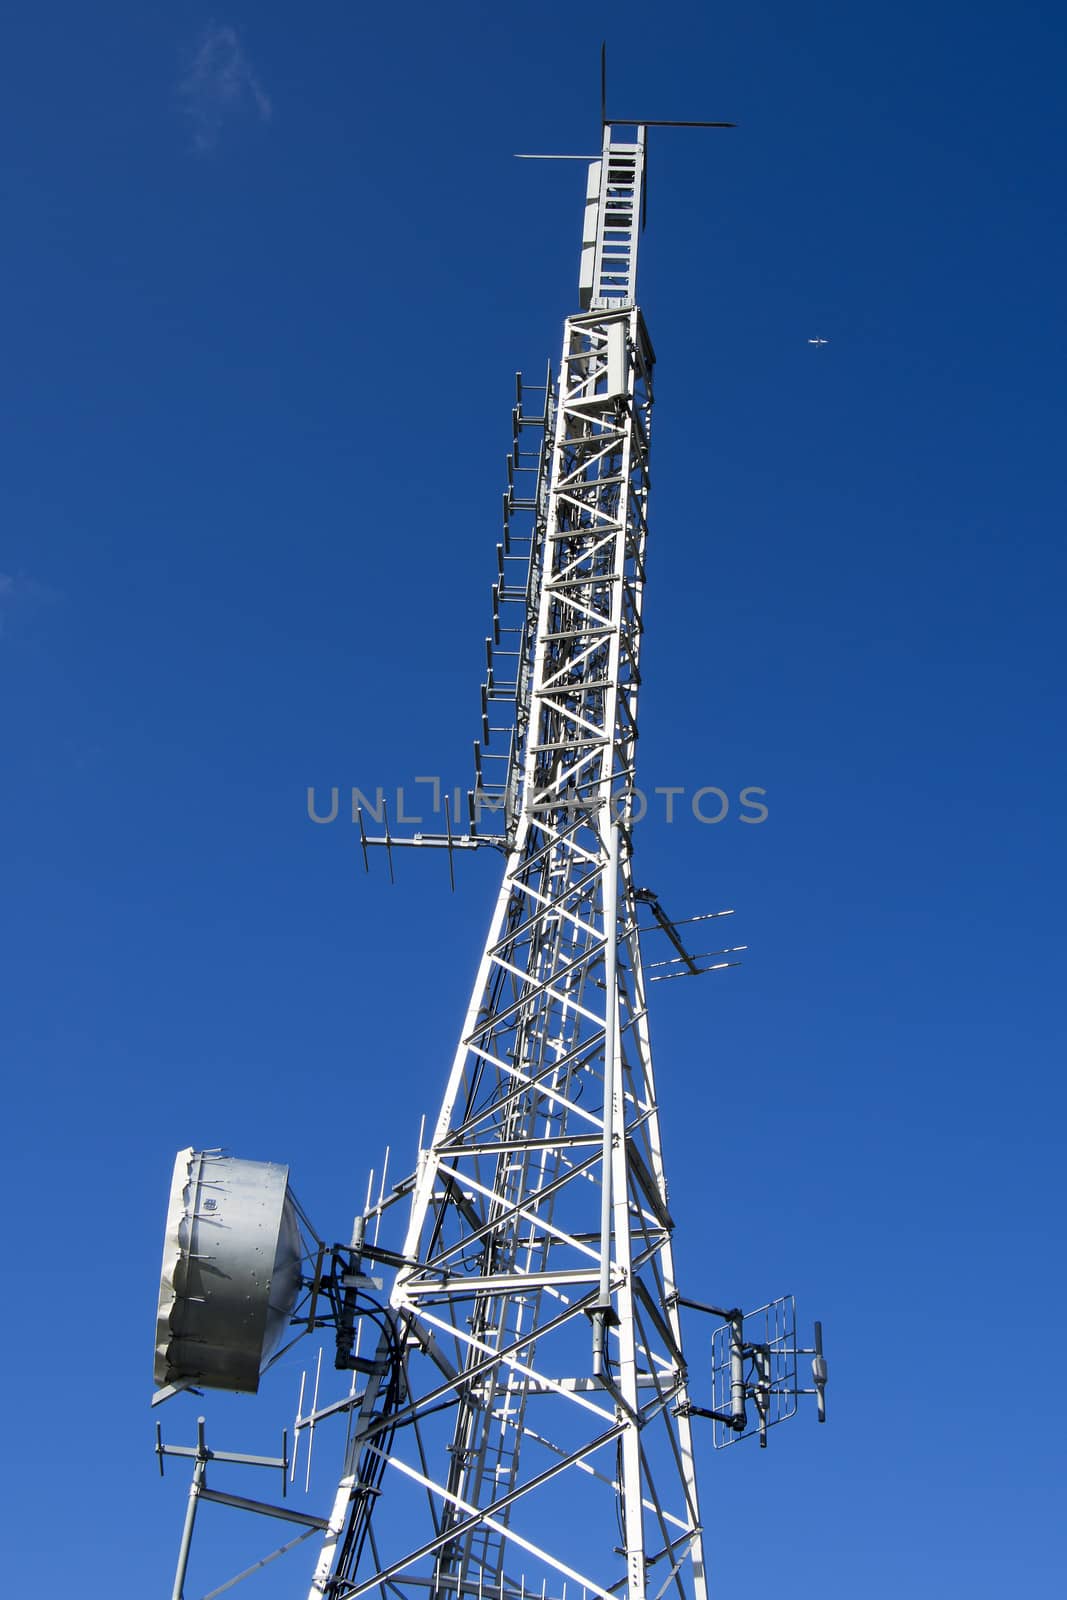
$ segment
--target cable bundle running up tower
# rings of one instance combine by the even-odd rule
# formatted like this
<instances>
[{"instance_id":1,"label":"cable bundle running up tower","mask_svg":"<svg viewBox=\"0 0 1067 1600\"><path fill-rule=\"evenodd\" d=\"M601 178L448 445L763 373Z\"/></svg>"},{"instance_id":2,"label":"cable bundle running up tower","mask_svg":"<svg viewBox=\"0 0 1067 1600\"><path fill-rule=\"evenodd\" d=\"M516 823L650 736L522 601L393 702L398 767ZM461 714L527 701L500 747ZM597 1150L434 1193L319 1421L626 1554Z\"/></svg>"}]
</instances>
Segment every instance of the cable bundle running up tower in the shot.
<instances>
[{"instance_id":1,"label":"cable bundle running up tower","mask_svg":"<svg viewBox=\"0 0 1067 1600\"><path fill-rule=\"evenodd\" d=\"M711 1415L727 1439L758 1431L787 1413L797 1388L795 1326L775 1309L773 1337L749 1340L743 1315L682 1298L676 1280L641 941L645 913L670 934L684 972L707 972L709 956L692 957L655 897L633 878L633 820L655 355L635 296L647 125L603 121L603 150L589 165L578 312L566 320L560 365L533 417L516 405L514 467L529 465L532 481L518 494L510 478L494 606L494 643L509 627L514 668L503 681L489 646L477 793L500 809L501 832L487 833L479 802L464 832L411 838L361 836L364 849L412 844L503 850L505 871L439 1112L410 1177L367 1204L347 1247L318 1246L295 1322L337 1329L337 1364L355 1374L349 1397L298 1418L298 1433L336 1415L348 1420L343 1472L326 1523L308 1600L531 1600L704 1599L707 1589L691 1419ZM724 1382L717 1410L693 1404L683 1342L684 1305L722 1318ZM492 703L515 699L501 777L482 783ZM159 1376L195 1382L195 1360L185 1348L184 1365ZM520 435L534 426L540 442L521 457ZM820 1407L826 1366L815 1371Z\"/></svg>"}]
</instances>

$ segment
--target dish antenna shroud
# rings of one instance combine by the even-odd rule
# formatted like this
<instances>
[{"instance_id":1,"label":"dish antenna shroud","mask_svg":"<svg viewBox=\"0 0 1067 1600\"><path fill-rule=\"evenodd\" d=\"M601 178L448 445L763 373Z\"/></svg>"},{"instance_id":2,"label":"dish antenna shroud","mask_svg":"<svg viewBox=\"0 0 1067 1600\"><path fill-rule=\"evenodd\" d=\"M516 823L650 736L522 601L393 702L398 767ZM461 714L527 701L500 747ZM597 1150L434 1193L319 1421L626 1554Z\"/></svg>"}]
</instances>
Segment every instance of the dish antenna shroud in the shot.
<instances>
[{"instance_id":1,"label":"dish antenna shroud","mask_svg":"<svg viewBox=\"0 0 1067 1600\"><path fill-rule=\"evenodd\" d=\"M196 1386L240 1392L257 1393L261 1373L287 1330L301 1284L302 1244L294 1201L288 1189L288 1167L188 1149L178 1152L173 1170L164 1241L156 1335L155 1382L165 1388Z\"/></svg>"}]
</instances>

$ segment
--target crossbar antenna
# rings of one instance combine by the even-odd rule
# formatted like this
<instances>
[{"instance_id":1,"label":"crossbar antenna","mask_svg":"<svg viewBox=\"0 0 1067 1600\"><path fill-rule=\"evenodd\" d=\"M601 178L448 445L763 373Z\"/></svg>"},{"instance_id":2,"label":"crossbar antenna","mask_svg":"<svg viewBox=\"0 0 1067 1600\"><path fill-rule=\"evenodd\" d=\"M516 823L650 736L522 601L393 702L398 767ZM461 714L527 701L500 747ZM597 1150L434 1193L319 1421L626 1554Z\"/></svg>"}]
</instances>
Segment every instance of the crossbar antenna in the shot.
<instances>
[{"instance_id":1,"label":"crossbar antenna","mask_svg":"<svg viewBox=\"0 0 1067 1600\"><path fill-rule=\"evenodd\" d=\"M638 125L646 127L706 128L735 128L737 124L731 121L688 120L666 119L653 119L642 117L607 116L607 50L606 41L601 44L600 66L601 70L601 127L605 128L612 125Z\"/></svg>"}]
</instances>

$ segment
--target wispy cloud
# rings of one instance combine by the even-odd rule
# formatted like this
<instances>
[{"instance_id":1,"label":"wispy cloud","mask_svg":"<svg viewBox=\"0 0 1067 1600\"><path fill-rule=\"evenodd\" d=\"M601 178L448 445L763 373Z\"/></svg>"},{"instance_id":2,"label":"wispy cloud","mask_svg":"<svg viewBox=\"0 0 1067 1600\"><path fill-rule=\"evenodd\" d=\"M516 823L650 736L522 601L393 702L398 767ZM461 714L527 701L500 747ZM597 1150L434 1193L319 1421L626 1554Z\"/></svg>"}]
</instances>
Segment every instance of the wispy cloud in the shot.
<instances>
[{"instance_id":1,"label":"wispy cloud","mask_svg":"<svg viewBox=\"0 0 1067 1600\"><path fill-rule=\"evenodd\" d=\"M235 116L250 114L264 124L273 116L272 103L246 53L239 32L232 25L211 22L201 35L178 86L178 93L193 130L193 148L204 156L215 148L225 122Z\"/></svg>"}]
</instances>

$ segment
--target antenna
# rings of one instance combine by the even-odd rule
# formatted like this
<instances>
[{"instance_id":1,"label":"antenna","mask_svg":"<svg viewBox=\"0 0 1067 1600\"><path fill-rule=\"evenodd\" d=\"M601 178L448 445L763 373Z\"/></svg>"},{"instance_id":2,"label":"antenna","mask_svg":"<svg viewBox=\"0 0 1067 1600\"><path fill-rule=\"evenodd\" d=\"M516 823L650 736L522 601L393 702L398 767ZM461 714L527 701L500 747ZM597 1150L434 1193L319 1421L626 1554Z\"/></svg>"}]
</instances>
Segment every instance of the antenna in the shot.
<instances>
[{"instance_id":1,"label":"antenna","mask_svg":"<svg viewBox=\"0 0 1067 1600\"><path fill-rule=\"evenodd\" d=\"M296 1204L288 1189L288 1168L189 1149L178 1152L173 1170L165 1234L157 1322L154 1405L191 1386L256 1393L262 1371L281 1342L298 1295L303 1252Z\"/></svg>"},{"instance_id":2,"label":"antenna","mask_svg":"<svg viewBox=\"0 0 1067 1600\"><path fill-rule=\"evenodd\" d=\"M699 1418L713 1422L709 1446L768 1434L812 1392L824 1418L827 1371L819 1323L811 1349L798 1345L792 1296L747 1313L688 1298L678 1282L649 1014L651 984L723 971L746 946L707 949L704 925L733 911L700 912L675 921L634 875L636 770L650 512L650 444L656 358L636 292L648 128L733 125L608 119L605 50L601 55L601 152L588 160L577 309L565 320L559 361L536 386L517 379L495 569L466 832L446 802L442 832L397 835L381 799L382 835L370 838L358 811L361 856L425 846L446 850L450 874L461 851L490 846L503 855L503 874L435 1117L422 1118L415 1169L393 1182L386 1159L344 1246L316 1240L288 1322L301 1330L332 1329L342 1389L333 1399L318 1371L308 1412L302 1379L295 1431L312 1441L329 1419L344 1418L339 1471L308 1600L427 1600L578 1600L707 1600L704 1536L698 1484ZM400 1047L375 1069L395 1074L409 1069ZM666 938L668 953L645 962L645 942ZM813 1356L811 1387L799 1383L800 1356Z\"/></svg>"},{"instance_id":3,"label":"antenna","mask_svg":"<svg viewBox=\"0 0 1067 1600\"><path fill-rule=\"evenodd\" d=\"M182 1600L197 1514L201 1501L213 1502L303 1526L303 1532L243 1570L214 1593L219 1593L266 1566L327 1526L326 1520L295 1508L289 1508L212 1489L207 1485L207 1467L210 1462L226 1463L249 1467L263 1467L280 1470L283 1497L286 1491L286 1477L288 1466L286 1434L282 1435L282 1456L275 1458L209 1449L206 1443L205 1417L197 1418L197 1443L193 1447L164 1444L160 1425L156 1430L156 1447L160 1476L164 1476L164 1461L167 1456L192 1458L194 1465L171 1599Z\"/></svg>"},{"instance_id":4,"label":"antenna","mask_svg":"<svg viewBox=\"0 0 1067 1600\"><path fill-rule=\"evenodd\" d=\"M649 127L700 128L734 128L738 125L732 121L672 120L652 119L645 117L615 116L609 117L607 111L607 74L606 41L601 44L601 125L602 129L612 125L629 125Z\"/></svg>"},{"instance_id":5,"label":"antenna","mask_svg":"<svg viewBox=\"0 0 1067 1600\"><path fill-rule=\"evenodd\" d=\"M808 1349L797 1346L795 1299L787 1295L748 1314L737 1308L726 1310L679 1297L679 1305L722 1319L722 1326L715 1330L712 1341L712 1408L689 1403L689 1413L714 1421L714 1445L721 1449L745 1437L758 1436L761 1449L767 1446L769 1428L797 1414L799 1395L816 1395L819 1422L825 1422L825 1390L829 1375L822 1350L822 1323L814 1323L814 1345ZM802 1355L812 1355L813 1387L802 1387L799 1382L797 1360Z\"/></svg>"}]
</instances>

